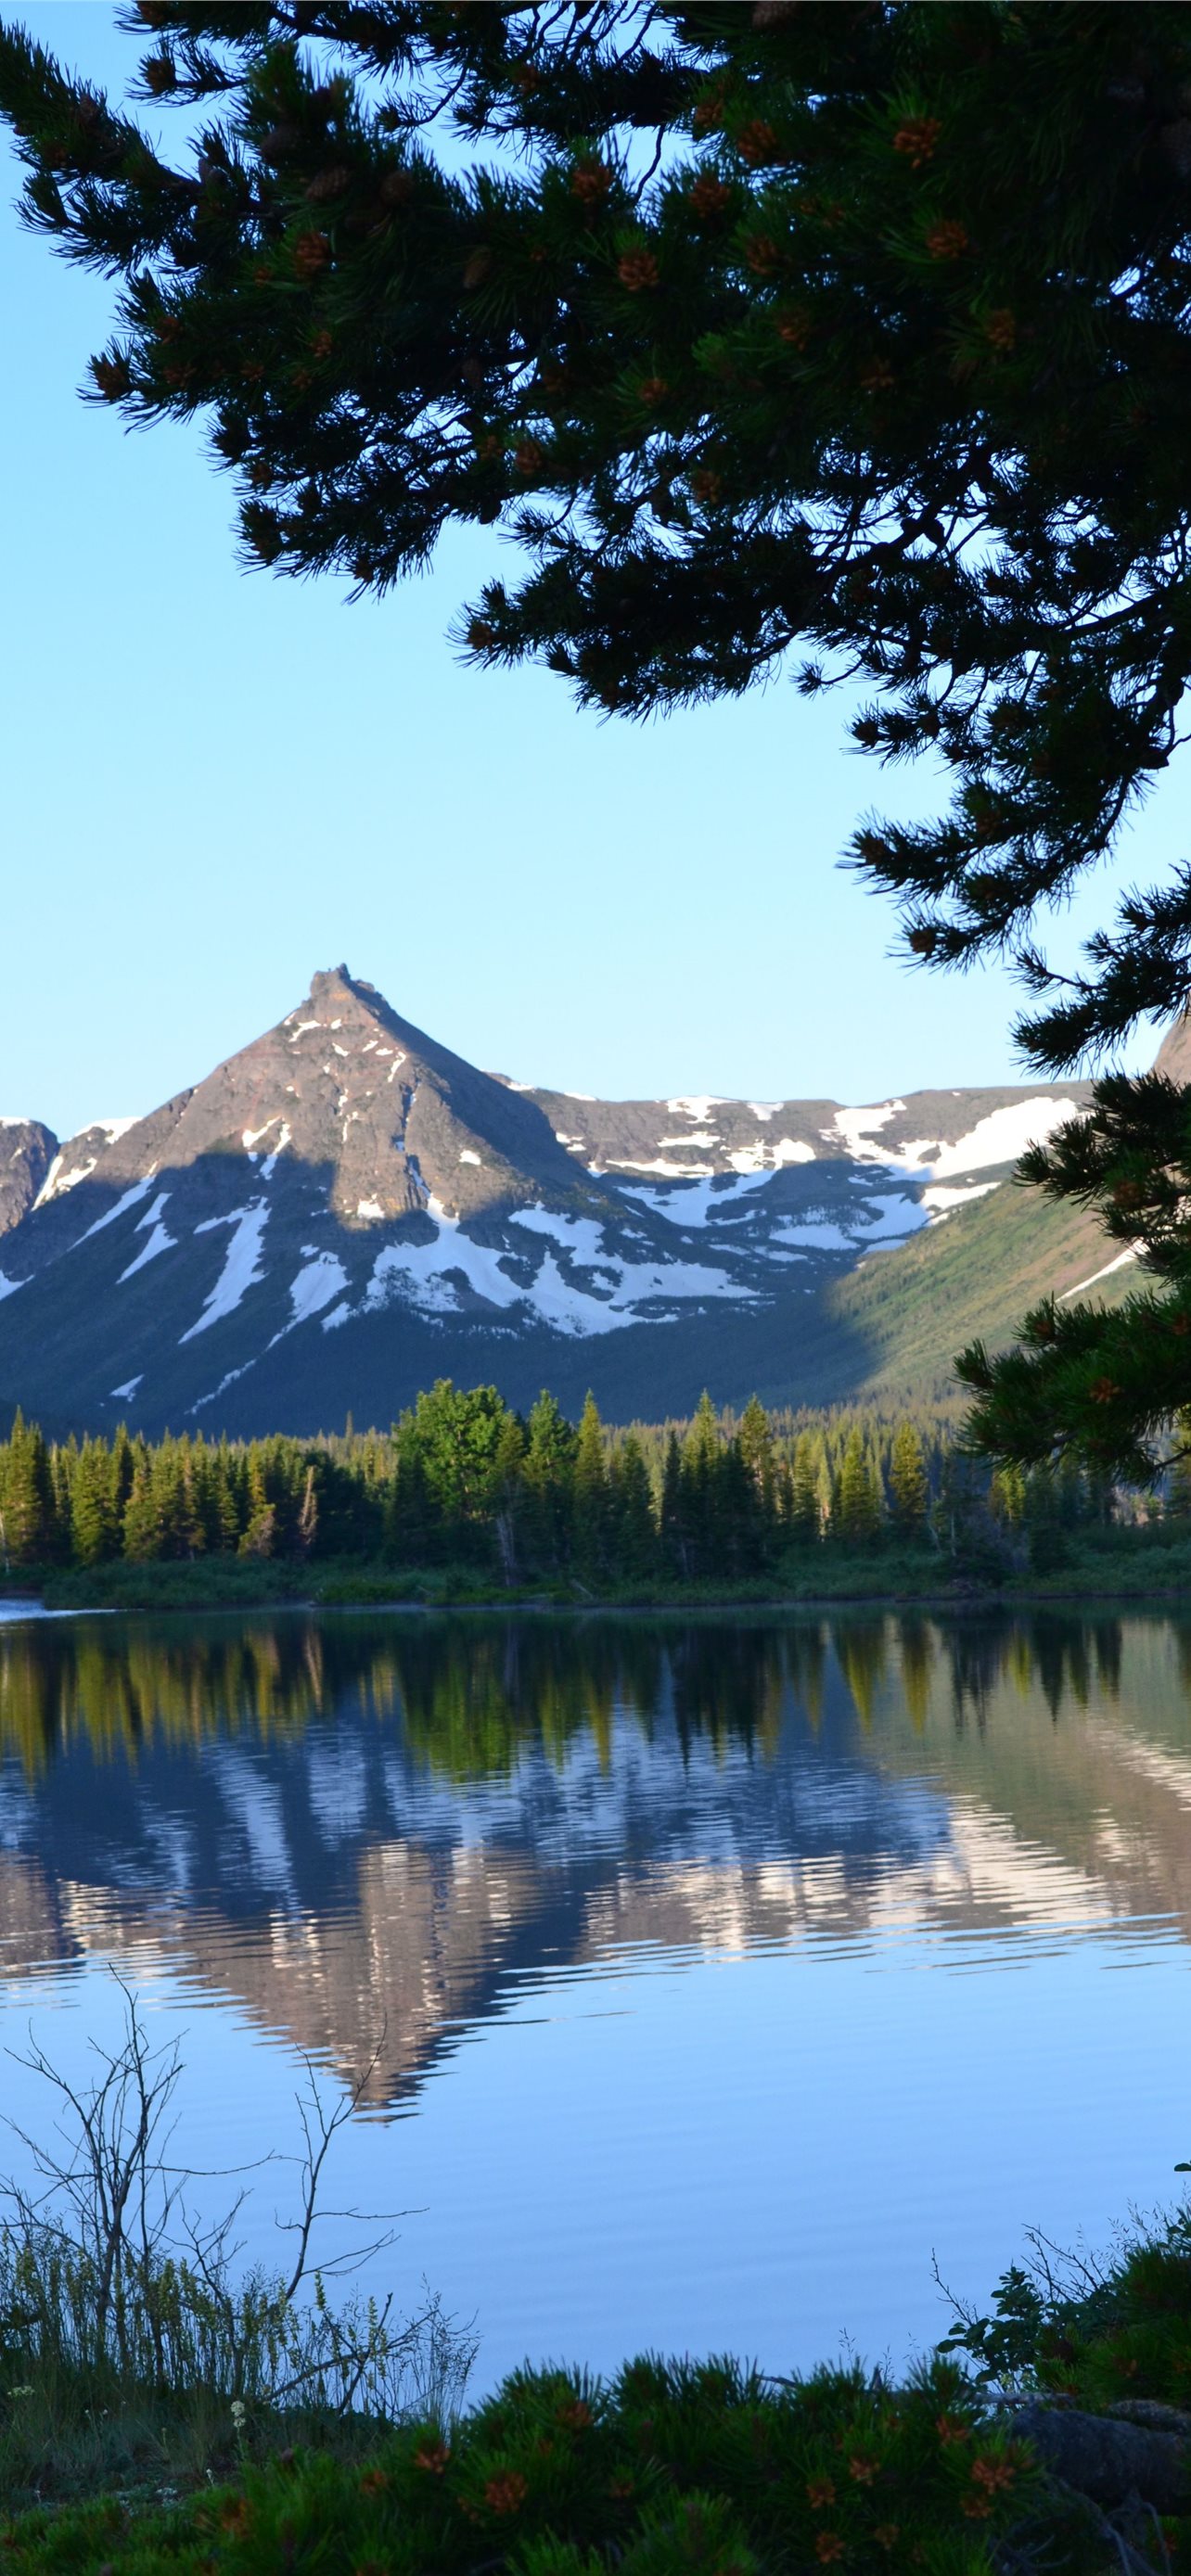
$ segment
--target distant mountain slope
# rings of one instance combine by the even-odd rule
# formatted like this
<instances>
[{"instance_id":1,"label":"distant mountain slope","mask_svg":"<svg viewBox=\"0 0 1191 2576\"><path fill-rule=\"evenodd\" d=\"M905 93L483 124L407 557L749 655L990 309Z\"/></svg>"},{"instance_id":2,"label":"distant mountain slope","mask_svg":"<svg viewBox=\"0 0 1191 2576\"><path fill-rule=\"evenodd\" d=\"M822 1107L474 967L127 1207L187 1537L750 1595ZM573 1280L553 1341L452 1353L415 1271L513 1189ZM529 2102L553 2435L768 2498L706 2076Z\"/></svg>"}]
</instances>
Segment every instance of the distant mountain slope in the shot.
<instances>
[{"instance_id":1,"label":"distant mountain slope","mask_svg":"<svg viewBox=\"0 0 1191 2576\"><path fill-rule=\"evenodd\" d=\"M1047 1132L1087 1098L1086 1085L932 1091L853 1109L828 1100L770 1103L678 1096L663 1102L599 1103L485 1074L396 1014L374 989L341 968L315 977L306 1002L203 1080L139 1121L95 1126L61 1146L33 1121L19 1129L0 1275L0 1385L7 1399L57 1425L304 1431L390 1417L438 1374L494 1382L521 1404L546 1383L574 1410L590 1384L610 1418L689 1411L705 1384L721 1401L838 1401L877 1384L922 1392L944 1384L952 1351L976 1330L1004 1340L1041 1286L1066 1286L1104 1266L1095 1229L1001 1186L1027 1139Z\"/></svg>"},{"instance_id":2,"label":"distant mountain slope","mask_svg":"<svg viewBox=\"0 0 1191 2576\"><path fill-rule=\"evenodd\" d=\"M1091 1218L1075 1208L1057 1206L1032 1189L1005 1187L958 1211L944 1228L932 1228L903 1248L895 1260L867 1261L832 1287L823 1304L837 1330L863 1343L869 1392L909 1390L932 1400L955 1391L950 1362L961 1347L978 1337L997 1349L1012 1339L1028 1309L1049 1293L1072 1297L1081 1290L1105 1305L1114 1305L1139 1284L1136 1264L1114 1262L1114 1249Z\"/></svg>"}]
</instances>

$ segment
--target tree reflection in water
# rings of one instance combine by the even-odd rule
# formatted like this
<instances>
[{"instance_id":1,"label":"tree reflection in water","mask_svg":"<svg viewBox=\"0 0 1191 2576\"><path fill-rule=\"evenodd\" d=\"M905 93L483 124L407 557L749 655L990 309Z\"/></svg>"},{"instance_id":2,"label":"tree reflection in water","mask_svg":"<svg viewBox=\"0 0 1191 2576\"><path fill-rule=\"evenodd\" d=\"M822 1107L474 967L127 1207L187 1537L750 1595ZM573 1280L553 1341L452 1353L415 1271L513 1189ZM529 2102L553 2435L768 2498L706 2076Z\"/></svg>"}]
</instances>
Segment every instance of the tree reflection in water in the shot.
<instances>
[{"instance_id":1,"label":"tree reflection in water","mask_svg":"<svg viewBox=\"0 0 1191 2576\"><path fill-rule=\"evenodd\" d=\"M489 2013L508 1979L546 1961L584 1963L636 1943L702 1950L812 1940L868 1942L891 1920L979 1933L1055 1919L1191 1927L1191 1626L1163 1617L1097 1618L1045 1612L947 1620L914 1612L791 1619L289 1613L189 1621L86 1618L0 1630L0 1961L11 1978L34 1965L163 1941L203 1986L237 1994L258 2019L351 2070L368 2051L382 1996L391 2036L377 2094L407 2090L464 2020Z\"/></svg>"}]
</instances>

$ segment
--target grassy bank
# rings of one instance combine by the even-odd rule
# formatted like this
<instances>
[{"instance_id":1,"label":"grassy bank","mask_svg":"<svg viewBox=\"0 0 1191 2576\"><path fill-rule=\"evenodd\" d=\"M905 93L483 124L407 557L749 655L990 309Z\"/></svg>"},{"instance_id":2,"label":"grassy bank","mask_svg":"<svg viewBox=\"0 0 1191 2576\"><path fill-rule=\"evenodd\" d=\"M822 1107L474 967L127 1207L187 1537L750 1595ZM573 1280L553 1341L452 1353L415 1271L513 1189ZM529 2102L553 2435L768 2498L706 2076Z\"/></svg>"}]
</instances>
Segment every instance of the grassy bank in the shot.
<instances>
[{"instance_id":1,"label":"grassy bank","mask_svg":"<svg viewBox=\"0 0 1191 2576\"><path fill-rule=\"evenodd\" d=\"M1003 2275L989 2317L961 2311L937 2353L898 2380L856 2364L780 2379L729 2360L633 2359L610 2381L550 2367L516 2372L479 2406L462 2404L475 2344L431 2299L414 2319L398 2319L391 2299L334 2298L310 2248L329 2151L364 2088L328 2109L310 2075L293 2207L298 2251L288 2278L239 2268L232 2234L242 2202L211 2225L189 2205L194 2176L175 2162L177 2045L158 2047L134 1991L125 1988L126 2036L80 2092L35 2048L25 2063L47 2081L58 2114L33 2149L34 2183L5 2185L0 2240L0 2542L3 2565L37 2576L416 2576L815 2576L815 2571L926 2570L928 2576L1099 2576L1104 2569L1191 2571L1191 2209L1135 2235L1106 2267L1058 2262L1039 2239L1033 2266ZM394 2244L388 2229L344 2258L350 2269Z\"/></svg>"},{"instance_id":2,"label":"grassy bank","mask_svg":"<svg viewBox=\"0 0 1191 2576\"><path fill-rule=\"evenodd\" d=\"M773 1604L879 1602L933 1604L1062 1599L1175 1600L1191 1593L1191 1527L1166 1518L1155 1523L1051 1533L1032 1551L979 1544L947 1551L927 1542L906 1546L888 1538L859 1548L830 1540L787 1552L770 1571L734 1580L642 1580L603 1584L571 1577L517 1584L473 1563L404 1564L383 1558L348 1556L305 1565L288 1560L213 1554L178 1560L114 1561L90 1567L45 1567L0 1580L0 1598L40 1600L50 1609L154 1610L251 1607L304 1603L316 1606L459 1605L695 1609Z\"/></svg>"},{"instance_id":3,"label":"grassy bank","mask_svg":"<svg viewBox=\"0 0 1191 2576\"><path fill-rule=\"evenodd\" d=\"M1101 2571L1191 2570L1191 2480L1183 2463L1191 2340L1191 2223L1184 2213L1135 2242L1102 2274L1007 2273L990 2317L959 2320L951 2345L897 2384L857 2366L778 2381L725 2359L698 2364L641 2357L608 2383L551 2369L515 2373L484 2404L459 2412L424 2406L399 2423L240 2403L208 2390L167 2404L150 2391L107 2412L87 2402L87 2384L45 2386L7 2338L10 2388L0 2403L4 2563L20 2570L142 2576L307 2570L337 2576L696 2576L809 2576L819 2570L927 2569L929 2576L1101 2576Z\"/></svg>"}]
</instances>

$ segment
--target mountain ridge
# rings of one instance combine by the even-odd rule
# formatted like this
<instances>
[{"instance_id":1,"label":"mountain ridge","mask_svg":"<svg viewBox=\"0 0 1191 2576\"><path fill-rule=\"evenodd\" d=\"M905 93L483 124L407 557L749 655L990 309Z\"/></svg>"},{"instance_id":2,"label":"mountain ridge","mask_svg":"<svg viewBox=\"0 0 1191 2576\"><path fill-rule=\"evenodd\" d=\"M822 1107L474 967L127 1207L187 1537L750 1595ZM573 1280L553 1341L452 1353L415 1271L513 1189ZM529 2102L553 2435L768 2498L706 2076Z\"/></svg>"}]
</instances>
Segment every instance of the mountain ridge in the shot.
<instances>
[{"instance_id":1,"label":"mountain ridge","mask_svg":"<svg viewBox=\"0 0 1191 2576\"><path fill-rule=\"evenodd\" d=\"M930 1309L939 1233L969 1227L985 1204L980 1310L1002 1269L1006 1335L1022 1259L997 1255L1015 1231L990 1209L1023 1146L1086 1103L1088 1084L940 1088L852 1108L830 1100L747 1102L694 1093L657 1101L604 1102L483 1072L408 1020L345 966L316 973L307 998L261 1036L141 1119L95 1124L62 1144L35 1121L21 1122L0 1191L0 1385L8 1402L78 1428L109 1428L122 1412L136 1427L315 1431L344 1418L386 1420L437 1374L494 1381L516 1403L547 1382L572 1409L590 1384L612 1418L691 1409L703 1385L728 1403L760 1386L772 1402L827 1401L860 1392L892 1359L871 1281L917 1240L918 1303ZM1102 1238L1048 1210L1024 1268L1063 1289L1099 1267ZM916 1380L940 1373L964 1333L962 1312L898 1328Z\"/></svg>"}]
</instances>

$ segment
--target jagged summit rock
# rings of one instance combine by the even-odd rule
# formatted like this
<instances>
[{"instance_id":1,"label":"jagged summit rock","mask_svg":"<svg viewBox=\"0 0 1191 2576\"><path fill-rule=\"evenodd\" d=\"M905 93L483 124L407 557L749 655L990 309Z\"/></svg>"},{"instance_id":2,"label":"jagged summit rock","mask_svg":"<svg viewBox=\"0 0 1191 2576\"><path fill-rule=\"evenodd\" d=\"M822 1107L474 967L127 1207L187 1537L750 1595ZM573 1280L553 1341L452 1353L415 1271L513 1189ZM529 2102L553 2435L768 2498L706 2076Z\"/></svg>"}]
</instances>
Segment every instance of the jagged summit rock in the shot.
<instances>
[{"instance_id":1,"label":"jagged summit rock","mask_svg":"<svg viewBox=\"0 0 1191 2576\"><path fill-rule=\"evenodd\" d=\"M0 1397L59 1423L250 1429L331 1427L345 1415L384 1422L436 1375L492 1380L523 1404L546 1382L574 1408L590 1384L613 1417L688 1410L705 1384L722 1399L817 1400L856 1392L873 1370L864 1330L841 1324L836 1290L859 1265L976 1216L1031 1136L1044 1134L1087 1095L1080 1085L927 1092L851 1109L829 1100L745 1102L692 1093L657 1102L602 1102L485 1073L397 1013L373 986L341 966L314 975L308 996L265 1034L142 1119L94 1125L62 1145L31 1121L16 1130L0 1275ZM954 1311L926 1335L936 1376L964 1329ZM1058 1262L1094 1271L1097 1240L1089 1231ZM1010 1264L1006 1329L1028 1298Z\"/></svg>"},{"instance_id":2,"label":"jagged summit rock","mask_svg":"<svg viewBox=\"0 0 1191 2576\"><path fill-rule=\"evenodd\" d=\"M149 1170L192 1171L207 1157L245 1154L270 1177L282 1158L328 1175L330 1205L343 1224L372 1223L423 1212L433 1196L453 1219L477 1212L523 1190L525 1177L572 1192L577 1178L542 1111L525 1095L509 1091L398 1016L379 993L342 966L314 975L308 998L278 1024L214 1070L204 1081L114 1134L89 1128L62 1149L40 1194L44 1207L86 1183L115 1197Z\"/></svg>"},{"instance_id":3,"label":"jagged summit rock","mask_svg":"<svg viewBox=\"0 0 1191 2576\"><path fill-rule=\"evenodd\" d=\"M0 1236L18 1224L34 1204L44 1184L57 1147L57 1140L50 1129L37 1120L13 1117L0 1117Z\"/></svg>"}]
</instances>

